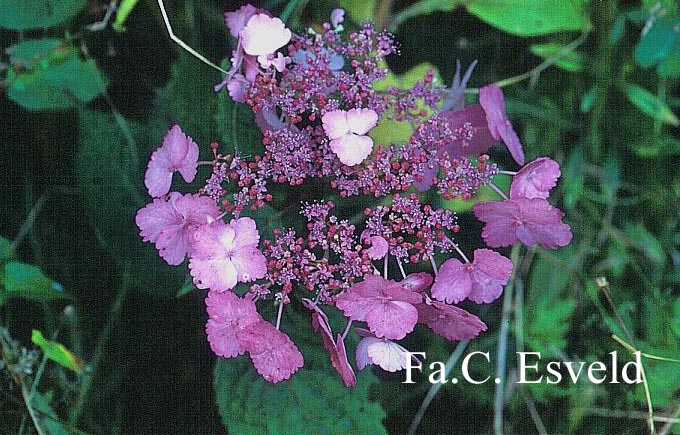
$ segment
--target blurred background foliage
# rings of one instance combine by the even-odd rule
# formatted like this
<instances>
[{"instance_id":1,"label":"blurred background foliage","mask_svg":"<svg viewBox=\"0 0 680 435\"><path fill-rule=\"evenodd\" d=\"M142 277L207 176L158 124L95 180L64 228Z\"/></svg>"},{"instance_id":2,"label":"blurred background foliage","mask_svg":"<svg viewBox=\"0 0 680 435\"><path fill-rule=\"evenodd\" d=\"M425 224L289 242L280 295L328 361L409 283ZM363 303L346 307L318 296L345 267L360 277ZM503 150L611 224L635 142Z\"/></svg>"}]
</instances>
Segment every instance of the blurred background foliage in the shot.
<instances>
[{"instance_id":1,"label":"blurred background foliage","mask_svg":"<svg viewBox=\"0 0 680 435\"><path fill-rule=\"evenodd\" d=\"M642 386L580 383L517 385L516 350L541 352L544 360L605 361L612 350L625 362L633 356L611 337L614 333L632 347L661 358L680 359L680 141L679 134L680 16L675 0L422 0L254 1L284 18L295 29L318 26L336 6L347 8L347 30L368 19L396 34L402 55L387 60L393 85L409 86L431 67L448 84L458 59L464 66L477 59L472 88L496 81L504 85L510 114L530 157L551 155L563 165L556 197L576 235L570 246L554 253L536 249L522 252L514 281L502 299L480 312L490 329L475 341L457 346L425 332L404 346L427 352L429 361L455 361L459 352L490 351L492 364L472 364L472 372L484 378L492 367L506 379L500 386L459 384L432 391L424 375L413 385L403 385L402 375L362 372L357 388L348 391L332 372L307 319L287 309L288 323L309 364L289 382L273 386L264 383L243 360L215 362L204 336L203 294L194 291L183 270L162 264L152 246L141 243L132 216L148 199L141 183L146 161L171 123L179 123L204 149L213 140L248 151L260 143L248 110L211 91L221 76L170 43L155 0L1 0L0 5L0 131L4 132L0 155L2 197L0 215L0 433L257 433L393 433L546 432L640 433L648 430L650 401L659 433L680 433L680 373L680 364L643 357L650 400ZM222 14L244 2L166 0L176 33L211 60L228 57L232 43L225 31ZM404 141L410 130L385 124L375 132L380 142ZM467 226L479 230L466 204L451 203ZM273 225L289 225L265 209L258 213ZM508 170L513 167L506 155L491 156ZM460 243L472 247L480 241L472 238Z\"/></svg>"}]
</instances>

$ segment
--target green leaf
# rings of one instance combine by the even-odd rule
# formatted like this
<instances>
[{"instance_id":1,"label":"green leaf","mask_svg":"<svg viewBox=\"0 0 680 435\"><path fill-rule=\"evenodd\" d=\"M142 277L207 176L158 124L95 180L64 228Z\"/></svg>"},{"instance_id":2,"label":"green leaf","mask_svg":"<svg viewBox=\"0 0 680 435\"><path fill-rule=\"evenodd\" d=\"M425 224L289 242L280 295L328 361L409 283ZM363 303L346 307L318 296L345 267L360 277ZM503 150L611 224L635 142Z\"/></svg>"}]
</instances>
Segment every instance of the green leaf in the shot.
<instances>
[{"instance_id":1,"label":"green leaf","mask_svg":"<svg viewBox=\"0 0 680 435\"><path fill-rule=\"evenodd\" d=\"M48 400L49 394L43 395L36 391L33 395L31 401L34 408L40 416L40 422L42 431L47 435L71 435L75 432L66 429L50 405Z\"/></svg>"},{"instance_id":2,"label":"green leaf","mask_svg":"<svg viewBox=\"0 0 680 435\"><path fill-rule=\"evenodd\" d=\"M357 385L350 389L344 387L338 378L337 373L329 369L315 368L303 368L289 379L278 384L268 384L254 370L248 357L242 356L234 360L219 359L214 370L214 384L219 412L225 425L231 433L348 434L373 434L386 433L381 421L385 415L379 404L368 401L369 372L359 373ZM317 352L324 352L319 344Z\"/></svg>"},{"instance_id":3,"label":"green leaf","mask_svg":"<svg viewBox=\"0 0 680 435\"><path fill-rule=\"evenodd\" d=\"M564 0L556 1L534 0L473 0L466 4L467 11L491 25L512 34L520 36L534 36L563 31L575 31L584 29L589 25L587 16L584 11L585 0Z\"/></svg>"},{"instance_id":4,"label":"green leaf","mask_svg":"<svg viewBox=\"0 0 680 435\"><path fill-rule=\"evenodd\" d=\"M645 228L644 224L638 223L636 224L629 224L624 228L624 232L628 237L632 246L644 254L645 258L655 264L660 265L665 262L665 254L659 240Z\"/></svg>"},{"instance_id":5,"label":"green leaf","mask_svg":"<svg viewBox=\"0 0 680 435\"><path fill-rule=\"evenodd\" d=\"M5 237L0 237L0 263L1 263L14 257L14 247L13 243L9 240L4 238Z\"/></svg>"},{"instance_id":6,"label":"green leaf","mask_svg":"<svg viewBox=\"0 0 680 435\"><path fill-rule=\"evenodd\" d=\"M68 369L76 373L80 373L84 366L84 362L70 351L63 345L55 341L47 340L39 330L32 330L31 340L35 345L39 346L47 358Z\"/></svg>"},{"instance_id":7,"label":"green leaf","mask_svg":"<svg viewBox=\"0 0 680 435\"><path fill-rule=\"evenodd\" d=\"M58 25L75 16L78 12L84 8L86 4L86 0L2 0L0 3L0 27L3 27L14 30L23 30L37 28L46 28Z\"/></svg>"},{"instance_id":8,"label":"green leaf","mask_svg":"<svg viewBox=\"0 0 680 435\"><path fill-rule=\"evenodd\" d=\"M120 120L130 131L134 143L127 142L126 135L111 115L98 112L85 110L80 113L80 143L76 158L76 173L80 189L84 198L86 212L101 246L109 252L120 268L131 265L132 284L140 290L151 295L167 297L175 296L184 282L186 274L182 267L171 267L161 259L153 245L142 241L135 223L136 211L152 201L146 195L143 185L143 168L140 160L146 161L151 151L159 145L160 138L148 138L146 126L135 122Z\"/></svg>"},{"instance_id":9,"label":"green leaf","mask_svg":"<svg viewBox=\"0 0 680 435\"><path fill-rule=\"evenodd\" d=\"M576 51L569 51L558 60L555 64L558 67L570 72L578 72L582 70L584 62L582 54ZM535 44L530 46L530 51L534 54L544 59L550 58L554 56L564 48L564 44L554 43L546 43L544 44Z\"/></svg>"},{"instance_id":10,"label":"green leaf","mask_svg":"<svg viewBox=\"0 0 680 435\"><path fill-rule=\"evenodd\" d=\"M230 152L234 150L243 155L252 155L258 153L263 149L262 140L263 136L259 128L255 123L252 110L245 104L234 102L225 90L218 93L218 106L216 118L218 132L222 141L222 145L226 145L228 151ZM220 66L228 71L230 67L228 60L224 60Z\"/></svg>"},{"instance_id":11,"label":"green leaf","mask_svg":"<svg viewBox=\"0 0 680 435\"><path fill-rule=\"evenodd\" d=\"M105 78L98 70L95 62L91 60L84 61L80 59L76 48L56 39L29 40L7 48L12 66L7 73L7 91L9 98L28 110L60 110L78 107L92 100L105 90L107 82Z\"/></svg>"},{"instance_id":12,"label":"green leaf","mask_svg":"<svg viewBox=\"0 0 680 435\"><path fill-rule=\"evenodd\" d=\"M214 85L220 80L215 71L192 56L183 51L171 67L171 78L166 87L159 91L160 105L166 113L167 120L164 124L170 125L176 123L196 141L201 148L206 147L210 142L219 139L215 121L215 116L218 98L213 89ZM221 93L226 95L226 91ZM242 106L248 110L246 106Z\"/></svg>"},{"instance_id":13,"label":"green leaf","mask_svg":"<svg viewBox=\"0 0 680 435\"><path fill-rule=\"evenodd\" d=\"M669 55L680 35L676 27L680 23L676 20L672 20L665 18L659 18L654 20L653 24L641 39L635 49L635 58L637 63L644 68L648 68L661 62L666 59Z\"/></svg>"},{"instance_id":14,"label":"green leaf","mask_svg":"<svg viewBox=\"0 0 680 435\"><path fill-rule=\"evenodd\" d=\"M673 304L673 315L671 324L671 328L674 334L680 339L680 298L677 298Z\"/></svg>"},{"instance_id":15,"label":"green leaf","mask_svg":"<svg viewBox=\"0 0 680 435\"><path fill-rule=\"evenodd\" d=\"M659 138L652 138L654 137L645 138L642 142L631 144L636 155L643 158L657 158L665 156L675 156L680 155L680 140L668 135L664 135Z\"/></svg>"},{"instance_id":16,"label":"green leaf","mask_svg":"<svg viewBox=\"0 0 680 435\"><path fill-rule=\"evenodd\" d=\"M643 112L654 119L660 118L664 122L676 126L680 125L680 121L677 117L671 110L666 103L662 101L655 95L637 85L628 84L625 88L625 92L630 102Z\"/></svg>"},{"instance_id":17,"label":"green leaf","mask_svg":"<svg viewBox=\"0 0 680 435\"><path fill-rule=\"evenodd\" d=\"M14 261L10 261L4 265L3 269L2 282L4 286L4 291L0 291L3 296L0 300L8 298L17 297L42 302L60 299L67 299L71 297L64 292L62 285L47 277L38 267L31 265Z\"/></svg>"},{"instance_id":18,"label":"green leaf","mask_svg":"<svg viewBox=\"0 0 680 435\"><path fill-rule=\"evenodd\" d=\"M116 12L116 16L112 26L113 29L118 32L122 32L126 30L124 24L133 9L140 0L122 0Z\"/></svg>"}]
</instances>

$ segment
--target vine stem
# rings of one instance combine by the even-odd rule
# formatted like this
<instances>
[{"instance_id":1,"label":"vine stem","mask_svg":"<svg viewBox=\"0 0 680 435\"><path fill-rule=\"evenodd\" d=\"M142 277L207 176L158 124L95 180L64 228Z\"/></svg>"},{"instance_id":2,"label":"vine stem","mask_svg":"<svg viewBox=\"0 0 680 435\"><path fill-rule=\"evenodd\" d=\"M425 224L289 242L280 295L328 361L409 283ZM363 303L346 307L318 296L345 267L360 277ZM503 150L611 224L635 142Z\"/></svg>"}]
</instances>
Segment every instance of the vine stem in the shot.
<instances>
[{"instance_id":1,"label":"vine stem","mask_svg":"<svg viewBox=\"0 0 680 435\"><path fill-rule=\"evenodd\" d=\"M171 40L178 44L182 48L195 57L207 65L226 75L228 72L222 68L215 64L199 53L181 39L175 35L165 8L164 1L162 0L158 0L158 4L164 21L165 26Z\"/></svg>"}]
</instances>

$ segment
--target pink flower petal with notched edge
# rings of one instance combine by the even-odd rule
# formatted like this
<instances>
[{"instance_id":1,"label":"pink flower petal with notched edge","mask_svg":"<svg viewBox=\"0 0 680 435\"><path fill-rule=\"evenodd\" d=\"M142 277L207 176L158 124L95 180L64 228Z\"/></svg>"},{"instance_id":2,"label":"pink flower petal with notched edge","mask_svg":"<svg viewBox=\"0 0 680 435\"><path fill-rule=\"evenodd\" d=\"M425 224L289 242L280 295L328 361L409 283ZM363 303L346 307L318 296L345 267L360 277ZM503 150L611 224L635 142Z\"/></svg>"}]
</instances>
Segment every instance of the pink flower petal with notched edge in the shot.
<instances>
[{"instance_id":1,"label":"pink flower petal with notched edge","mask_svg":"<svg viewBox=\"0 0 680 435\"><path fill-rule=\"evenodd\" d=\"M352 109L346 112L347 123L351 132L360 135L364 135L378 124L378 114L373 109Z\"/></svg>"},{"instance_id":2,"label":"pink flower petal with notched edge","mask_svg":"<svg viewBox=\"0 0 680 435\"><path fill-rule=\"evenodd\" d=\"M274 325L264 320L259 321L236 333L237 339L249 353L256 370L267 382L277 383L288 378L303 366L304 360L303 356L295 345L286 334L276 329Z\"/></svg>"},{"instance_id":3,"label":"pink flower petal with notched edge","mask_svg":"<svg viewBox=\"0 0 680 435\"><path fill-rule=\"evenodd\" d=\"M553 160L547 157L541 157L529 163L517 172L513 179L510 189L510 198L514 199L521 198L540 198L547 199L549 196L549 191L556 186L557 180L561 174L559 164Z\"/></svg>"},{"instance_id":4,"label":"pink flower petal with notched edge","mask_svg":"<svg viewBox=\"0 0 680 435\"><path fill-rule=\"evenodd\" d=\"M364 161L371 153L373 149L373 141L371 137L354 134L347 134L336 139L331 140L330 145L331 150L336 154L342 163L348 166L354 166Z\"/></svg>"},{"instance_id":5,"label":"pink flower petal with notched edge","mask_svg":"<svg viewBox=\"0 0 680 435\"><path fill-rule=\"evenodd\" d=\"M186 255L191 253L191 241L194 231L201 226L207 224L209 220L216 218L220 213L214 201L210 198L192 194L182 195L176 192L171 192L167 200L158 198L138 211L135 219L143 240L155 243L161 257L170 265L177 265L182 263Z\"/></svg>"},{"instance_id":6,"label":"pink flower petal with notched edge","mask_svg":"<svg viewBox=\"0 0 680 435\"><path fill-rule=\"evenodd\" d=\"M241 43L245 53L255 56L266 55L272 54L278 49L286 45L291 40L291 32L279 18L273 17L261 13L252 16L248 21L246 25L241 32Z\"/></svg>"},{"instance_id":7,"label":"pink flower petal with notched edge","mask_svg":"<svg viewBox=\"0 0 680 435\"><path fill-rule=\"evenodd\" d=\"M499 297L504 287L508 282L512 274L513 266L511 260L494 251L487 249L477 249L474 253L473 268L470 273L472 288L470 293L467 298L476 303L490 303Z\"/></svg>"},{"instance_id":8,"label":"pink flower petal with notched edge","mask_svg":"<svg viewBox=\"0 0 680 435\"><path fill-rule=\"evenodd\" d=\"M195 177L197 170L197 164L199 153L198 145L189 137L184 134L178 125L174 125L168 132L164 138L162 146L157 149L152 153L145 176L145 185L152 197L157 197L168 193L172 180L172 174L179 171L184 180L188 183L192 182Z\"/></svg>"},{"instance_id":9,"label":"pink flower petal with notched edge","mask_svg":"<svg viewBox=\"0 0 680 435\"><path fill-rule=\"evenodd\" d=\"M530 199L518 198L497 202L490 202L474 204L473 211L477 218L486 223L482 231L482 236L489 247L497 247L509 246L519 242L531 247L537 243L547 249L556 249L561 246L565 246L571 241L572 235L570 227L560 220L564 215L561 211L549 204L545 199L537 198Z\"/></svg>"},{"instance_id":10,"label":"pink flower petal with notched edge","mask_svg":"<svg viewBox=\"0 0 680 435\"><path fill-rule=\"evenodd\" d=\"M247 84L246 80L244 76L240 74L235 74L232 78L226 81L226 85L229 96L236 102L245 102L246 88Z\"/></svg>"},{"instance_id":11,"label":"pink flower petal with notched edge","mask_svg":"<svg viewBox=\"0 0 680 435\"><path fill-rule=\"evenodd\" d=\"M261 317L257 312L254 303L248 299L240 298L232 292L219 293L210 291L205 300L209 317L206 326L206 330L211 348L216 355L228 358L237 356L244 353L246 349L237 339L236 333L260 321Z\"/></svg>"},{"instance_id":12,"label":"pink flower petal with notched edge","mask_svg":"<svg viewBox=\"0 0 680 435\"><path fill-rule=\"evenodd\" d=\"M325 133L331 139L337 139L351 132L347 119L346 112L342 110L333 110L325 113L322 117L322 122Z\"/></svg>"},{"instance_id":13,"label":"pink flower petal with notched edge","mask_svg":"<svg viewBox=\"0 0 680 435\"><path fill-rule=\"evenodd\" d=\"M378 337L384 337L390 339L401 339L408 333L412 331L417 321L417 312L413 306L422 301L422 294L403 288L401 284L390 280L386 280L376 275L369 275L361 282L356 284L335 298L336 305L344 314L352 320L363 321L367 322L370 330Z\"/></svg>"},{"instance_id":14,"label":"pink flower petal with notched edge","mask_svg":"<svg viewBox=\"0 0 680 435\"><path fill-rule=\"evenodd\" d=\"M359 369L361 370L371 363L379 366L384 370L390 372L395 372L406 368L410 357L407 349L396 343L390 340L371 337L365 337L358 343L355 353L355 358Z\"/></svg>"},{"instance_id":15,"label":"pink flower petal with notched edge","mask_svg":"<svg viewBox=\"0 0 680 435\"><path fill-rule=\"evenodd\" d=\"M512 272L512 262L496 252L488 249L476 249L474 260L470 263L462 263L458 260L452 258L445 261L440 268L432 289L432 297L440 301L444 301L448 303L457 303L467 298L477 303L489 303L498 298L502 291L503 287L508 281Z\"/></svg>"},{"instance_id":16,"label":"pink flower petal with notched edge","mask_svg":"<svg viewBox=\"0 0 680 435\"><path fill-rule=\"evenodd\" d=\"M423 272L413 273L408 275L405 279L401 281L401 285L406 289L410 291L417 292L422 292L433 283L433 278L429 273Z\"/></svg>"},{"instance_id":17,"label":"pink flower petal with notched edge","mask_svg":"<svg viewBox=\"0 0 680 435\"><path fill-rule=\"evenodd\" d=\"M241 32L250 18L258 12L258 9L248 3L235 11L225 13L225 22L230 31L231 35L237 38L239 37Z\"/></svg>"},{"instance_id":18,"label":"pink flower petal with notched edge","mask_svg":"<svg viewBox=\"0 0 680 435\"><path fill-rule=\"evenodd\" d=\"M504 98L502 90L495 83L487 86L480 88L479 97L479 103L485 111L489 130L494 139L498 140L502 138L515 161L520 165L524 165L524 155L521 143L510 122L507 117L506 112Z\"/></svg>"},{"instance_id":19,"label":"pink flower petal with notched edge","mask_svg":"<svg viewBox=\"0 0 680 435\"><path fill-rule=\"evenodd\" d=\"M369 238L371 246L365 251L370 259L375 260L384 258L387 254L389 249L389 244L387 240L380 236L372 236Z\"/></svg>"},{"instance_id":20,"label":"pink flower petal with notched edge","mask_svg":"<svg viewBox=\"0 0 680 435\"><path fill-rule=\"evenodd\" d=\"M266 259L257 247L259 236L254 221L250 218L240 218L227 225L220 221L199 228L194 234L192 245L193 250L189 264L191 274L194 279L194 284L199 288L209 288L215 291L226 291L232 289L239 282L249 282L263 277L266 273Z\"/></svg>"},{"instance_id":21,"label":"pink flower petal with notched edge","mask_svg":"<svg viewBox=\"0 0 680 435\"><path fill-rule=\"evenodd\" d=\"M482 331L487 329L486 325L476 316L460 308L437 301L430 301L427 303L418 304L417 308L419 316L419 323L423 323L436 333L449 340L460 340L474 338Z\"/></svg>"}]
</instances>

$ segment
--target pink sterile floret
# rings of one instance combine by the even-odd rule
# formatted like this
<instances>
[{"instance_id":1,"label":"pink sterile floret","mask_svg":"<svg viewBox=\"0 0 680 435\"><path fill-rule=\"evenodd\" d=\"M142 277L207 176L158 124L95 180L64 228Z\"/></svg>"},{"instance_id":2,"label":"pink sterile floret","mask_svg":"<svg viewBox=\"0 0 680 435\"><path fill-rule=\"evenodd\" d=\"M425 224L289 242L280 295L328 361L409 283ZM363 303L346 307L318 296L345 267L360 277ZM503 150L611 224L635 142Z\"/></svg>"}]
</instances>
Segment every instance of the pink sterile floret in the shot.
<instances>
[{"instance_id":1,"label":"pink sterile floret","mask_svg":"<svg viewBox=\"0 0 680 435\"><path fill-rule=\"evenodd\" d=\"M377 338L368 331L361 328L356 328L356 333L362 337L355 351L355 358L358 368L362 371L367 365L374 364L389 372L395 372L406 368L410 357L414 362L414 366L420 365L420 361L416 358L409 355L409 351L402 346L390 340L383 338Z\"/></svg>"},{"instance_id":2,"label":"pink sterile floret","mask_svg":"<svg viewBox=\"0 0 680 435\"><path fill-rule=\"evenodd\" d=\"M476 316L460 308L437 301L429 300L425 302L417 305L419 317L419 323L423 323L436 333L449 340L457 340L470 339L476 337L479 333L487 329L486 325Z\"/></svg>"},{"instance_id":3,"label":"pink sterile floret","mask_svg":"<svg viewBox=\"0 0 680 435\"><path fill-rule=\"evenodd\" d=\"M540 198L547 199L549 196L549 191L556 185L557 181L561 174L559 164L553 160L547 157L541 157L527 164L514 176L510 189L510 198L514 199L521 198Z\"/></svg>"},{"instance_id":4,"label":"pink sterile floret","mask_svg":"<svg viewBox=\"0 0 680 435\"><path fill-rule=\"evenodd\" d=\"M330 15L331 23L334 28L337 28L343 21L344 23L345 10L340 8L335 8L337 9L332 10Z\"/></svg>"},{"instance_id":5,"label":"pink sterile floret","mask_svg":"<svg viewBox=\"0 0 680 435\"><path fill-rule=\"evenodd\" d=\"M274 325L264 320L261 320L247 328L236 332L237 338L249 353L254 366L258 373L268 382L276 383L289 378L294 373L303 366L304 362L303 356L295 345L286 334L276 329Z\"/></svg>"},{"instance_id":6,"label":"pink sterile floret","mask_svg":"<svg viewBox=\"0 0 680 435\"><path fill-rule=\"evenodd\" d=\"M336 297L336 305L350 320L365 321L368 325L370 330L379 338L396 339L401 339L411 332L417 322L418 313L414 305L422 301L422 294L403 288L401 284L391 280L387 280L377 275L367 275L362 282L355 284L348 290Z\"/></svg>"},{"instance_id":7,"label":"pink sterile floret","mask_svg":"<svg viewBox=\"0 0 680 435\"><path fill-rule=\"evenodd\" d=\"M378 124L378 114L373 109L352 109L348 111L340 110L335 110L327 112L322 116L323 127L327 135L331 140L330 145L331 149L338 157L342 163L349 166L353 166L360 163L368 157L372 151L373 147L373 140L365 134Z\"/></svg>"},{"instance_id":8,"label":"pink sterile floret","mask_svg":"<svg viewBox=\"0 0 680 435\"><path fill-rule=\"evenodd\" d=\"M286 45L291 40L291 31L285 27L284 23L278 18L269 16L263 13L259 13L252 16L248 21L246 25L241 32L241 43L245 53L254 56L268 55L273 53L278 49Z\"/></svg>"},{"instance_id":9,"label":"pink sterile floret","mask_svg":"<svg viewBox=\"0 0 680 435\"><path fill-rule=\"evenodd\" d=\"M561 246L566 246L572 239L571 228L560 220L564 215L561 211L549 204L545 199L539 198L528 199L518 198L497 202L476 203L472 209L476 217L486 223L482 231L482 236L489 247L497 247L509 246L519 242L531 247L537 243L547 249L556 249Z\"/></svg>"},{"instance_id":10,"label":"pink sterile floret","mask_svg":"<svg viewBox=\"0 0 680 435\"><path fill-rule=\"evenodd\" d=\"M250 299L240 298L232 292L218 292L210 291L205 300L209 317L206 326L208 340L213 351L216 355L228 358L235 357L246 352L246 347L237 339L237 333L259 322L262 318L257 312L254 304Z\"/></svg>"},{"instance_id":11,"label":"pink sterile floret","mask_svg":"<svg viewBox=\"0 0 680 435\"><path fill-rule=\"evenodd\" d=\"M237 38L240 36L241 32L250 18L260 11L251 4L247 4L234 11L225 13L225 22L230 31L231 35Z\"/></svg>"},{"instance_id":12,"label":"pink sterile floret","mask_svg":"<svg viewBox=\"0 0 680 435\"><path fill-rule=\"evenodd\" d=\"M486 86L479 89L479 102L486 114L489 131L495 140L502 139L508 148L514 160L520 165L524 165L524 155L521 142L507 117L506 112L504 98L501 88L494 84Z\"/></svg>"},{"instance_id":13,"label":"pink sterile floret","mask_svg":"<svg viewBox=\"0 0 680 435\"><path fill-rule=\"evenodd\" d=\"M382 236L370 235L370 231L366 230L361 234L360 238L363 243L370 244L370 248L366 249L366 252L369 258L373 260L383 259L387 255L389 248L389 244L387 240Z\"/></svg>"},{"instance_id":14,"label":"pink sterile floret","mask_svg":"<svg viewBox=\"0 0 680 435\"><path fill-rule=\"evenodd\" d=\"M410 274L405 278L401 281L401 285L406 289L415 292L422 292L433 283L433 278L429 273L423 272L419 272Z\"/></svg>"},{"instance_id":15,"label":"pink sterile floret","mask_svg":"<svg viewBox=\"0 0 680 435\"><path fill-rule=\"evenodd\" d=\"M512 262L507 258L494 251L487 249L477 249L474 253L474 260L470 263L462 263L453 257L445 261L440 268L431 291L433 298L450 303L457 303L467 298L477 303L490 303L500 296L503 286L507 284L512 272Z\"/></svg>"},{"instance_id":16,"label":"pink sterile floret","mask_svg":"<svg viewBox=\"0 0 680 435\"><path fill-rule=\"evenodd\" d=\"M192 252L189 264L190 271L195 285L199 288L221 292L233 289L238 282L249 282L264 277L267 270L266 260L263 254L258 249L259 236L254 219L245 217L231 221L228 225L219 220L209 225L204 226L195 231L192 243Z\"/></svg>"},{"instance_id":17,"label":"pink sterile floret","mask_svg":"<svg viewBox=\"0 0 680 435\"><path fill-rule=\"evenodd\" d=\"M194 231L201 226L216 218L220 213L214 201L208 197L191 194L182 195L176 192L171 192L167 199L157 198L137 212L135 222L140 229L140 233L144 241L155 243L161 257L170 265L178 265L182 263L186 255L191 253L191 241Z\"/></svg>"},{"instance_id":18,"label":"pink sterile floret","mask_svg":"<svg viewBox=\"0 0 680 435\"><path fill-rule=\"evenodd\" d=\"M324 348L328 351L332 365L340 375L343 382L346 387L353 387L356 383L356 377L354 372L348 361L344 340L339 333L334 341L332 331L327 316L315 303L308 299L302 298L303 304L309 309L313 311L312 316L312 325L315 331L321 332L323 344Z\"/></svg>"},{"instance_id":19,"label":"pink sterile floret","mask_svg":"<svg viewBox=\"0 0 680 435\"><path fill-rule=\"evenodd\" d=\"M185 135L178 125L174 125L168 132L164 138L162 146L155 150L151 156L145 176L145 184L151 197L159 197L169 192L172 181L172 176L174 172L179 172L183 178L187 183L192 182L197 172L197 164L199 153L198 145L189 137Z\"/></svg>"}]
</instances>

